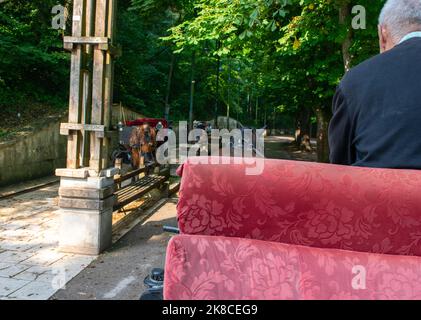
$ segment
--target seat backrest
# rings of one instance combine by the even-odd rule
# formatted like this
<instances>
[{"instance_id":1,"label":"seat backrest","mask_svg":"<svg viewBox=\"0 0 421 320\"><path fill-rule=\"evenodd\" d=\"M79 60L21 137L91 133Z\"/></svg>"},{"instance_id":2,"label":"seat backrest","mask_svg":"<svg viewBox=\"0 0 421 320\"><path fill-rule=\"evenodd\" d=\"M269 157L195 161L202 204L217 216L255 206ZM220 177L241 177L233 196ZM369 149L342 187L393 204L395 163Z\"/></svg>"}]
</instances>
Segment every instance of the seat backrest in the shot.
<instances>
[{"instance_id":1,"label":"seat backrest","mask_svg":"<svg viewBox=\"0 0 421 320\"><path fill-rule=\"evenodd\" d=\"M421 171L412 170L373 169L304 162L265 159L263 172L259 175L246 175L246 164L203 164L191 158L179 168L179 173L182 177L178 207L179 226L182 233L189 234L218 235L257 239L310 246L342 249L367 252L421 256Z\"/></svg>"}]
</instances>

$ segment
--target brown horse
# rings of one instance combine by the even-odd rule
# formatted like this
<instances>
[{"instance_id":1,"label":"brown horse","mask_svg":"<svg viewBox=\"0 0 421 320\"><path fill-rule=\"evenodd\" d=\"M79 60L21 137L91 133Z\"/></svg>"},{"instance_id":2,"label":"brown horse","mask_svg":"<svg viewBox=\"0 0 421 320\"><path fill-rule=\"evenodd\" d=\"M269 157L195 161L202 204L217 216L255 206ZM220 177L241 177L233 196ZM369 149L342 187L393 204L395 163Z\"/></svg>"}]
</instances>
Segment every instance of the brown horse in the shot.
<instances>
[{"instance_id":1,"label":"brown horse","mask_svg":"<svg viewBox=\"0 0 421 320\"><path fill-rule=\"evenodd\" d=\"M142 166L146 166L146 174L148 174L149 170L152 165L154 157L154 153L156 149L156 129L152 128L147 124L137 127L133 130L131 134L130 141L132 160L132 168L137 169Z\"/></svg>"}]
</instances>

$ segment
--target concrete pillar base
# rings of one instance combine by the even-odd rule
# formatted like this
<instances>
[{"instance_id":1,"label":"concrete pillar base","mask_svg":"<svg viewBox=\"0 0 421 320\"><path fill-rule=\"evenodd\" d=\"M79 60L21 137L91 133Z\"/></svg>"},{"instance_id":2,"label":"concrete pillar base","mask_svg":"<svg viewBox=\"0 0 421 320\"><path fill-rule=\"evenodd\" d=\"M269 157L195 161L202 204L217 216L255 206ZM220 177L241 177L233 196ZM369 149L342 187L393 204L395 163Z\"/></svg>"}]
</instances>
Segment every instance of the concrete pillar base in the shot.
<instances>
[{"instance_id":1,"label":"concrete pillar base","mask_svg":"<svg viewBox=\"0 0 421 320\"><path fill-rule=\"evenodd\" d=\"M62 177L59 193L60 223L59 250L62 252L89 255L97 255L106 249L111 245L112 233L112 219L114 200L114 182L112 177L94 177L80 178Z\"/></svg>"},{"instance_id":2,"label":"concrete pillar base","mask_svg":"<svg viewBox=\"0 0 421 320\"><path fill-rule=\"evenodd\" d=\"M94 210L60 209L60 228L59 251L69 253L89 255L97 255L104 251L111 245L112 233L112 218L113 210L111 209L104 211Z\"/></svg>"}]
</instances>

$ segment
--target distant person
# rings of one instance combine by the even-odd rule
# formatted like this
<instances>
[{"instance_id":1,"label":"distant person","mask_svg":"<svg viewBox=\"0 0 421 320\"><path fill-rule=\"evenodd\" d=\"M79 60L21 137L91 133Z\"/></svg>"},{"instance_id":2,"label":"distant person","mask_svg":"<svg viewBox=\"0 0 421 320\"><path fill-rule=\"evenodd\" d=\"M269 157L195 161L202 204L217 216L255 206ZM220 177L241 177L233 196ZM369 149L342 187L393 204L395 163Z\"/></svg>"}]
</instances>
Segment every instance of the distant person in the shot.
<instances>
[{"instance_id":1,"label":"distant person","mask_svg":"<svg viewBox=\"0 0 421 320\"><path fill-rule=\"evenodd\" d=\"M421 0L388 0L379 16L379 33L381 54L366 61L347 72L337 89L333 103L333 116L329 130L330 158L332 163L368 167L399 168L421 169Z\"/></svg>"}]
</instances>

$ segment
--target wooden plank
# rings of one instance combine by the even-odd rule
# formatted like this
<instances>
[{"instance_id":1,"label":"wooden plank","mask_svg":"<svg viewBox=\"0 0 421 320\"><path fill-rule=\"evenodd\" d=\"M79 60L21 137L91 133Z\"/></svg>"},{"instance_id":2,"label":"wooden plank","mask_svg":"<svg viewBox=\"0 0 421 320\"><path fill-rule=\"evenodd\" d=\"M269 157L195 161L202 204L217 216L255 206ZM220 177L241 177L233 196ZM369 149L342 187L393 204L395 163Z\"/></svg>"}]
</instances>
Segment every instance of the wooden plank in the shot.
<instances>
[{"instance_id":1,"label":"wooden plank","mask_svg":"<svg viewBox=\"0 0 421 320\"><path fill-rule=\"evenodd\" d=\"M92 103L91 124L103 124L104 116L104 78L105 56L105 52L98 47L94 49L93 75L92 94ZM104 37L106 34L106 29L108 2L107 0L97 0L96 5L95 36L98 37ZM98 172L99 173L102 168L102 141L95 135L91 134L90 153L90 168Z\"/></svg>"},{"instance_id":2,"label":"wooden plank","mask_svg":"<svg viewBox=\"0 0 421 320\"><path fill-rule=\"evenodd\" d=\"M154 179L153 179L149 177L144 177L142 178L136 182L125 187L117 191L116 190L116 195L118 195L120 197L124 197L131 194L140 188L146 185L153 183Z\"/></svg>"},{"instance_id":3,"label":"wooden plank","mask_svg":"<svg viewBox=\"0 0 421 320\"><path fill-rule=\"evenodd\" d=\"M89 37L93 37L94 36L95 16L95 4L96 0L86 0L86 20L85 31L85 35ZM87 45L86 47L85 45L85 52L87 56L91 61L92 58L92 54L93 50L92 46Z\"/></svg>"},{"instance_id":4,"label":"wooden plank","mask_svg":"<svg viewBox=\"0 0 421 320\"><path fill-rule=\"evenodd\" d=\"M63 135L67 135L69 131L80 131L85 130L83 131L100 132L105 132L105 126L103 125L86 124L80 123L61 123L60 129L60 133Z\"/></svg>"},{"instance_id":5,"label":"wooden plank","mask_svg":"<svg viewBox=\"0 0 421 320\"><path fill-rule=\"evenodd\" d=\"M70 86L69 109L69 122L76 123L80 122L81 117L82 95L82 72L83 54L81 46L77 46L79 47L72 51L71 58L71 73ZM68 136L67 157L67 168L77 169L80 165L79 156L80 132L74 132ZM73 19L72 32L73 36L79 37L82 36L84 15L84 0L74 0L73 7Z\"/></svg>"},{"instance_id":6,"label":"wooden plank","mask_svg":"<svg viewBox=\"0 0 421 320\"><path fill-rule=\"evenodd\" d=\"M153 176L146 176L142 178L134 183L124 187L119 190L116 191L115 194L122 198L126 197L126 196L136 192L136 190L137 190L142 187L149 184L153 184L158 181L164 181L168 179L169 177L165 175L161 175L157 176L155 175L151 175Z\"/></svg>"},{"instance_id":7,"label":"wooden plank","mask_svg":"<svg viewBox=\"0 0 421 320\"><path fill-rule=\"evenodd\" d=\"M82 112L82 116L81 120L82 124L87 124L90 122L91 106L91 75L90 70L85 69L83 73L83 95ZM81 132L82 138L82 142L80 148L80 159L82 167L86 167L89 166L89 154L90 150L89 146L90 140L90 132L83 130ZM89 55L84 51L85 61L88 61Z\"/></svg>"},{"instance_id":8,"label":"wooden plank","mask_svg":"<svg viewBox=\"0 0 421 320\"><path fill-rule=\"evenodd\" d=\"M89 175L89 171L86 169L56 169L55 174L56 176L60 177L64 177L77 178L86 179Z\"/></svg>"},{"instance_id":9,"label":"wooden plank","mask_svg":"<svg viewBox=\"0 0 421 320\"><path fill-rule=\"evenodd\" d=\"M92 91L92 71L91 62L93 57L92 52L93 52L92 45L84 45L84 54L85 64L84 77L82 116L82 123L87 124L91 122ZM94 36L95 10L95 0L86 0L85 29L85 36L90 37ZM89 167L90 151L90 132L86 132L82 131L81 162L83 167Z\"/></svg>"},{"instance_id":10,"label":"wooden plank","mask_svg":"<svg viewBox=\"0 0 421 320\"><path fill-rule=\"evenodd\" d=\"M116 199L114 206L114 210L117 210L138 199L152 190L159 187L167 181L168 177L164 176L150 176L143 178L149 178L151 180L145 181L141 181L142 179L138 182L142 185L136 188L132 188L130 193L123 193L123 189L115 193ZM132 185L128 187L133 187Z\"/></svg>"},{"instance_id":11,"label":"wooden plank","mask_svg":"<svg viewBox=\"0 0 421 320\"><path fill-rule=\"evenodd\" d=\"M142 167L142 168L137 169L128 173L124 175L122 175L114 180L116 184L118 184L122 183L122 182L137 176L142 173L145 172L146 167Z\"/></svg>"},{"instance_id":12,"label":"wooden plank","mask_svg":"<svg viewBox=\"0 0 421 320\"><path fill-rule=\"evenodd\" d=\"M105 56L105 66L104 101L104 123L107 128L111 128L112 111L113 95L113 88L114 66L113 57L110 51L108 51ZM110 40L110 44L113 45L114 43L114 35L116 11L117 7L116 0L108 0L107 28L106 35ZM110 152L111 139L105 138L103 141L103 151L104 155L102 158L102 166L107 168L110 164L110 160L111 150Z\"/></svg>"},{"instance_id":13,"label":"wooden plank","mask_svg":"<svg viewBox=\"0 0 421 320\"><path fill-rule=\"evenodd\" d=\"M138 190L146 185L153 183L154 180L150 178L144 177L135 183L127 186L117 191L116 194L120 197L118 198L123 198L129 196L134 193L136 193L136 190Z\"/></svg>"},{"instance_id":14,"label":"wooden plank","mask_svg":"<svg viewBox=\"0 0 421 320\"><path fill-rule=\"evenodd\" d=\"M71 49L73 49L75 44L76 45L80 44L99 45L104 45L100 47L104 50L108 50L109 38L105 37L86 36L82 37L70 36L65 36L63 39L65 46L66 49L71 47Z\"/></svg>"}]
</instances>

